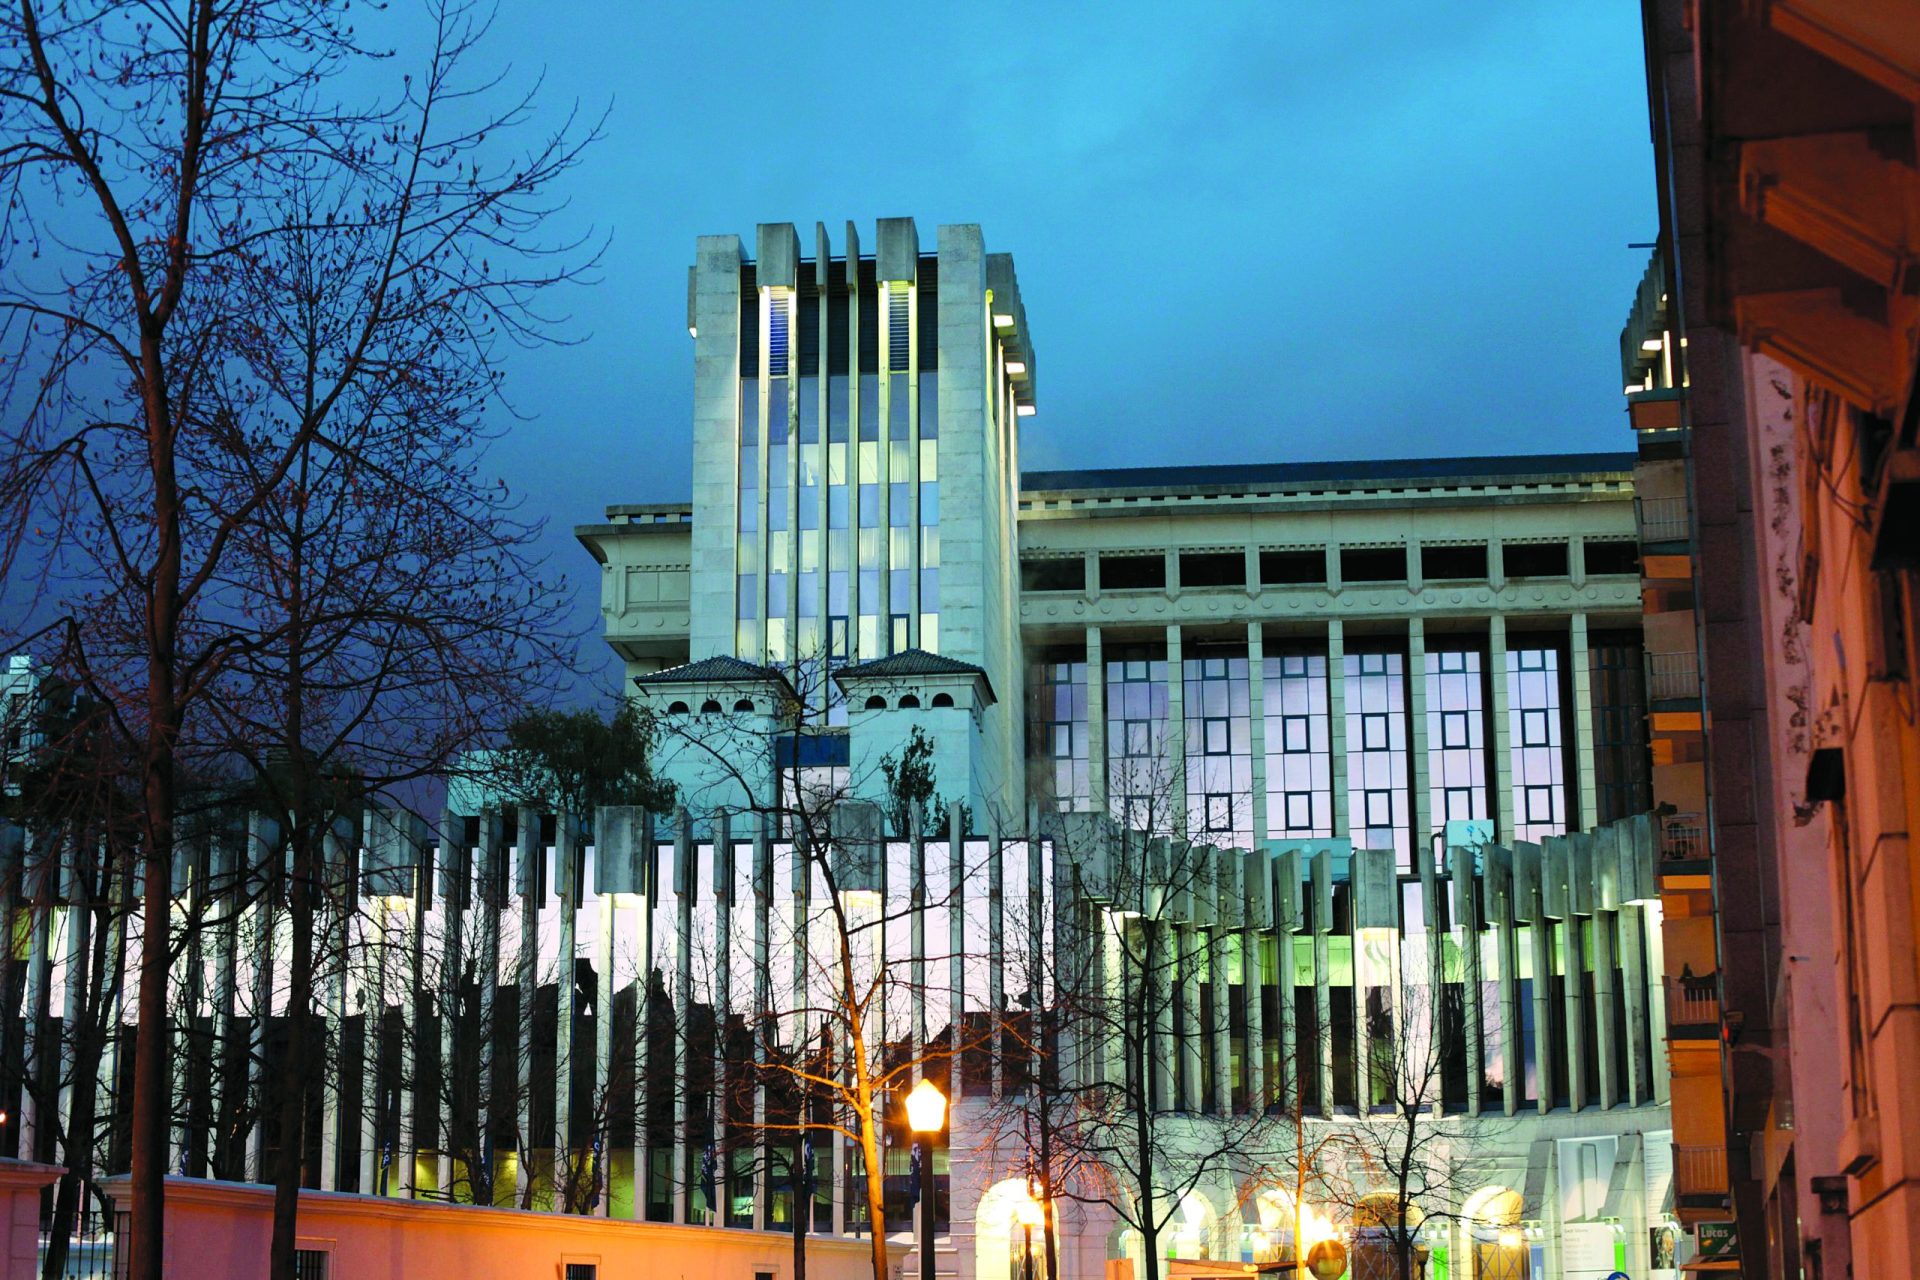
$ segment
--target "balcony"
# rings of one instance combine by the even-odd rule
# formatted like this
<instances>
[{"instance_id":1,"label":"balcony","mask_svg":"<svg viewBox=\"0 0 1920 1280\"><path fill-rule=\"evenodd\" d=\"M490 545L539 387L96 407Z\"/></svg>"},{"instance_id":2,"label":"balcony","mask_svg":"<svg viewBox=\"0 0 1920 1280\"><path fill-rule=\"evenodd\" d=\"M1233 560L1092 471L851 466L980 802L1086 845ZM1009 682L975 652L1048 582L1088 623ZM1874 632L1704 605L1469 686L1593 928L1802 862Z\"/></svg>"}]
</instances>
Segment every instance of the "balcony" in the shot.
<instances>
[{"instance_id":1,"label":"balcony","mask_svg":"<svg viewBox=\"0 0 1920 1280\"><path fill-rule=\"evenodd\" d=\"M1635 504L1640 539L1643 545L1686 544L1690 539L1690 522L1687 501L1683 496L1663 497L1636 497Z\"/></svg>"},{"instance_id":2,"label":"balcony","mask_svg":"<svg viewBox=\"0 0 1920 1280\"><path fill-rule=\"evenodd\" d=\"M1697 651L1691 650L1647 654L1647 690L1650 699L1659 710L1661 704L1682 703L1696 706L1700 697L1700 682Z\"/></svg>"},{"instance_id":3,"label":"balcony","mask_svg":"<svg viewBox=\"0 0 1920 1280\"><path fill-rule=\"evenodd\" d=\"M1719 1035L1720 1013L1716 976L1711 974L1703 976L1685 976L1666 979L1667 1018L1669 1035L1674 1038L1717 1039Z\"/></svg>"},{"instance_id":4,"label":"balcony","mask_svg":"<svg viewBox=\"0 0 1920 1280\"><path fill-rule=\"evenodd\" d=\"M1684 1203L1686 1198L1724 1199L1728 1192L1727 1153L1723 1146L1684 1146L1676 1144L1673 1149L1675 1190Z\"/></svg>"},{"instance_id":5,"label":"balcony","mask_svg":"<svg viewBox=\"0 0 1920 1280\"><path fill-rule=\"evenodd\" d=\"M1685 861L1704 860L1707 856L1707 842L1702 816L1697 813L1675 813L1667 816L1661 825L1661 856L1664 861Z\"/></svg>"}]
</instances>

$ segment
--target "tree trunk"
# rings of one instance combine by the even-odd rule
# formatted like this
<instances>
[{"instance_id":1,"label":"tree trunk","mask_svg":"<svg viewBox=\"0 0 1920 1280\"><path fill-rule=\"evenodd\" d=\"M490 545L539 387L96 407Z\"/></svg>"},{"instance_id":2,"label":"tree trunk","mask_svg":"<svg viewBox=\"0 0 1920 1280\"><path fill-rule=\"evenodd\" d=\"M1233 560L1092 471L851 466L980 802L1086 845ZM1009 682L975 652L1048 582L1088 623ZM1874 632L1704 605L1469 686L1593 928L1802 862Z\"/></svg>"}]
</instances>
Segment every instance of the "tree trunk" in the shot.
<instances>
[{"instance_id":1,"label":"tree trunk","mask_svg":"<svg viewBox=\"0 0 1920 1280\"><path fill-rule=\"evenodd\" d=\"M807 1255L805 1242L812 1211L812 1194L808 1186L811 1170L801 1168L799 1164L805 1149L803 1142L797 1142L794 1156L795 1166L792 1221L794 1268L794 1280L807 1280Z\"/></svg>"},{"instance_id":2,"label":"tree trunk","mask_svg":"<svg viewBox=\"0 0 1920 1280\"><path fill-rule=\"evenodd\" d=\"M298 1198L302 1182L307 1111L308 1047L311 1020L310 993L313 982L313 905L310 888L316 876L310 816L297 816L292 834L293 855L289 899L290 947L286 1050L281 1078L280 1117L280 1145L276 1160L269 1274L272 1280L296 1280L295 1255Z\"/></svg>"}]
</instances>

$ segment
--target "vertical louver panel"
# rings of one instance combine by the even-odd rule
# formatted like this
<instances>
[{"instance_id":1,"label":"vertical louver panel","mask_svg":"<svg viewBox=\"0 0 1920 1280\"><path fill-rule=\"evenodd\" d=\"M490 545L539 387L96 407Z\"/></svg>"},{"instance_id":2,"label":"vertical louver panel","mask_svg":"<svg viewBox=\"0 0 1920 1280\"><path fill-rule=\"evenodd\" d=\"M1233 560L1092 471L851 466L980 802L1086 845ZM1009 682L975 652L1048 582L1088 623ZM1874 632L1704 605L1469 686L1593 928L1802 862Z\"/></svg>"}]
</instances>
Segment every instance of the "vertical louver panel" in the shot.
<instances>
[{"instance_id":1,"label":"vertical louver panel","mask_svg":"<svg viewBox=\"0 0 1920 1280\"><path fill-rule=\"evenodd\" d=\"M789 371L789 295L777 292L770 297L768 342L768 374L774 377L786 377Z\"/></svg>"},{"instance_id":2,"label":"vertical louver panel","mask_svg":"<svg viewBox=\"0 0 1920 1280\"><path fill-rule=\"evenodd\" d=\"M909 297L905 285L896 285L888 291L889 372L906 372L909 366L910 325L909 320Z\"/></svg>"}]
</instances>

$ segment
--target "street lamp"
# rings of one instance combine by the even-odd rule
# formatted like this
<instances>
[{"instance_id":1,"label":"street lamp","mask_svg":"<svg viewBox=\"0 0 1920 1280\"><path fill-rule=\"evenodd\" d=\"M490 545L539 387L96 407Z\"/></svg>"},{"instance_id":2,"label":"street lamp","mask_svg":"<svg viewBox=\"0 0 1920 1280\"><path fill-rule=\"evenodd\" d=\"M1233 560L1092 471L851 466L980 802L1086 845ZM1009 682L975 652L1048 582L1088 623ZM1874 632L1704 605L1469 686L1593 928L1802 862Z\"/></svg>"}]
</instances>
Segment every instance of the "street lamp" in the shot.
<instances>
[{"instance_id":1,"label":"street lamp","mask_svg":"<svg viewBox=\"0 0 1920 1280\"><path fill-rule=\"evenodd\" d=\"M905 1103L910 1129L919 1137L921 1152L921 1193L920 1200L921 1222L921 1280L934 1280L933 1242L934 1234L934 1207L933 1138L943 1128L948 1099L929 1079L923 1077L906 1098Z\"/></svg>"},{"instance_id":2,"label":"street lamp","mask_svg":"<svg viewBox=\"0 0 1920 1280\"><path fill-rule=\"evenodd\" d=\"M1030 1180L1028 1192L1017 1208L1017 1217L1023 1228L1024 1245L1023 1260L1023 1280L1034 1280L1035 1272L1032 1235L1035 1227L1045 1225L1045 1206L1033 1193L1032 1184Z\"/></svg>"}]
</instances>

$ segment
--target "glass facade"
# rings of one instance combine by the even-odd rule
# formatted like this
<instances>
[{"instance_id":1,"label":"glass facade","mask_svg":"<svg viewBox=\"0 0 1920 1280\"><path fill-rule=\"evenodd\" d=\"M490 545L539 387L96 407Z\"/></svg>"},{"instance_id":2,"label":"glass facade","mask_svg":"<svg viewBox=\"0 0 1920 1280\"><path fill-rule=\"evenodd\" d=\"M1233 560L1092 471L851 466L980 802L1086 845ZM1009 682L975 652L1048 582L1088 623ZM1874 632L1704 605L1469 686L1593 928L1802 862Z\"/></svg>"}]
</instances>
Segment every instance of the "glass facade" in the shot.
<instances>
[{"instance_id":1,"label":"glass facade","mask_svg":"<svg viewBox=\"0 0 1920 1280\"><path fill-rule=\"evenodd\" d=\"M1652 808L1643 645L1638 637L1595 636L1589 650L1594 755L1598 810L1593 822L1606 823Z\"/></svg>"},{"instance_id":2,"label":"glass facade","mask_svg":"<svg viewBox=\"0 0 1920 1280\"><path fill-rule=\"evenodd\" d=\"M1089 753L1088 664L1082 659L1056 657L1036 665L1029 722L1033 739L1031 754L1038 763L1035 780L1043 805L1061 812L1089 811L1092 806L1091 771Z\"/></svg>"},{"instance_id":3,"label":"glass facade","mask_svg":"<svg viewBox=\"0 0 1920 1280\"><path fill-rule=\"evenodd\" d=\"M1133 829L1168 834L1174 826L1171 762L1167 739L1168 697L1168 665L1161 650L1112 650L1106 659L1105 686L1107 729L1107 781L1110 810L1115 819Z\"/></svg>"},{"instance_id":4,"label":"glass facade","mask_svg":"<svg viewBox=\"0 0 1920 1280\"><path fill-rule=\"evenodd\" d=\"M1287 654L1264 658L1262 703L1266 758L1266 795L1267 836L1331 837L1333 820L1331 754L1325 656L1320 654Z\"/></svg>"},{"instance_id":5,"label":"glass facade","mask_svg":"<svg viewBox=\"0 0 1920 1280\"><path fill-rule=\"evenodd\" d=\"M1561 653L1555 648L1512 648L1508 654L1508 685L1515 840L1536 841L1544 836L1564 834L1568 828L1566 736L1562 718Z\"/></svg>"},{"instance_id":6,"label":"glass facade","mask_svg":"<svg viewBox=\"0 0 1920 1280\"><path fill-rule=\"evenodd\" d=\"M1428 650L1425 660L1428 768L1431 824L1436 830L1449 820L1488 819L1488 764L1482 655L1476 650Z\"/></svg>"},{"instance_id":7,"label":"glass facade","mask_svg":"<svg viewBox=\"0 0 1920 1280\"><path fill-rule=\"evenodd\" d=\"M1394 849L1404 870L1411 867L1405 656L1397 652L1362 652L1345 654L1345 683L1350 836L1356 848Z\"/></svg>"},{"instance_id":8,"label":"glass facade","mask_svg":"<svg viewBox=\"0 0 1920 1280\"><path fill-rule=\"evenodd\" d=\"M1247 659L1244 655L1191 656L1183 661L1186 746L1187 830L1196 840L1223 846L1248 847L1253 836L1250 696Z\"/></svg>"}]
</instances>

